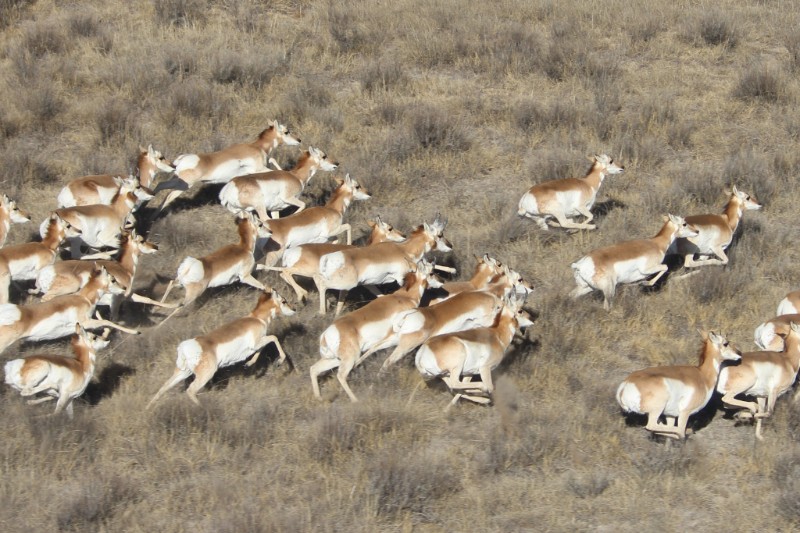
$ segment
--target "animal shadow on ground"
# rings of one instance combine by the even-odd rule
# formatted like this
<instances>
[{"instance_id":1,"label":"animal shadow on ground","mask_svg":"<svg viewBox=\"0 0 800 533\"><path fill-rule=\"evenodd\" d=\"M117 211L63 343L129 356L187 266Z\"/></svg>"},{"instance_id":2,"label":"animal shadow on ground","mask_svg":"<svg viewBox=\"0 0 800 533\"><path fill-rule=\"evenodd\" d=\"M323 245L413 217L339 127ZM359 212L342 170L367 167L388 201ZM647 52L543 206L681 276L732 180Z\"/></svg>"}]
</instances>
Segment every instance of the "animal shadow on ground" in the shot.
<instances>
[{"instance_id":1,"label":"animal shadow on ground","mask_svg":"<svg viewBox=\"0 0 800 533\"><path fill-rule=\"evenodd\" d=\"M695 414L690 416L687 426L687 433L691 432L694 433L704 428L709 425L716 415L717 409L717 404L713 399L705 407ZM623 413L625 417L625 424L629 427L644 429L647 423L647 415L632 413ZM650 438L657 441L674 440L670 437L651 433ZM660 423L666 423L663 415L659 420Z\"/></svg>"},{"instance_id":2,"label":"animal shadow on ground","mask_svg":"<svg viewBox=\"0 0 800 533\"><path fill-rule=\"evenodd\" d=\"M125 377L133 374L137 371L132 367L117 363L112 363L103 369L99 376L88 385L82 399L93 406L99 405L100 401L112 395L116 389L120 386Z\"/></svg>"},{"instance_id":3,"label":"animal shadow on ground","mask_svg":"<svg viewBox=\"0 0 800 533\"><path fill-rule=\"evenodd\" d=\"M610 199L594 204L592 211L594 215L594 219L593 222L601 220L607 216L612 211L616 209L624 209L628 206L622 202L611 197Z\"/></svg>"}]
</instances>

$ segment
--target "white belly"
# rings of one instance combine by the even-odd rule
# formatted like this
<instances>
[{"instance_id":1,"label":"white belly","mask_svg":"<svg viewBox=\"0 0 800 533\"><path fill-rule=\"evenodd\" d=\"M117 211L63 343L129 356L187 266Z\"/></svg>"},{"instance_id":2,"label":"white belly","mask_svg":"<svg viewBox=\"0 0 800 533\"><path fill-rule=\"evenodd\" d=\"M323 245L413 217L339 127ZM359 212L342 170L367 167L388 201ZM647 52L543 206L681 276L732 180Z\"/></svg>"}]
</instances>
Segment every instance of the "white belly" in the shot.
<instances>
[{"instance_id":1,"label":"white belly","mask_svg":"<svg viewBox=\"0 0 800 533\"><path fill-rule=\"evenodd\" d=\"M35 279L39 271L39 265L38 256L32 255L21 259L13 260L9 260L9 269L13 280L28 280Z\"/></svg>"},{"instance_id":2,"label":"white belly","mask_svg":"<svg viewBox=\"0 0 800 533\"><path fill-rule=\"evenodd\" d=\"M59 338L71 335L75 332L75 326L78 321L77 311L73 308L51 315L48 319L40 321L34 325L25 336L28 340L33 341L46 340Z\"/></svg>"},{"instance_id":3,"label":"white belly","mask_svg":"<svg viewBox=\"0 0 800 533\"><path fill-rule=\"evenodd\" d=\"M229 342L217 345L216 354L218 367L225 367L245 360L255 352L256 339L251 331Z\"/></svg>"}]
</instances>

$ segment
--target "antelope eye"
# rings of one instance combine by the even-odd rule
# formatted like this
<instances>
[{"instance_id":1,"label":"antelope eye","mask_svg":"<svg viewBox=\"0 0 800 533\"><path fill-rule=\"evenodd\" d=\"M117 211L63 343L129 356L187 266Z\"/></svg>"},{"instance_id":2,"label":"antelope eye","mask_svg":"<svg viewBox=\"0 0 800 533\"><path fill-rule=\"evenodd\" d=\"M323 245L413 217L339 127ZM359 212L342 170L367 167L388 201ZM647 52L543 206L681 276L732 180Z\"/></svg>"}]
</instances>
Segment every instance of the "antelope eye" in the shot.
<instances>
[{"instance_id":1,"label":"antelope eye","mask_svg":"<svg viewBox=\"0 0 800 533\"><path fill-rule=\"evenodd\" d=\"M727 347L729 346L729 342L725 341L727 342L724 342L723 346L726 347Z\"/></svg>"}]
</instances>

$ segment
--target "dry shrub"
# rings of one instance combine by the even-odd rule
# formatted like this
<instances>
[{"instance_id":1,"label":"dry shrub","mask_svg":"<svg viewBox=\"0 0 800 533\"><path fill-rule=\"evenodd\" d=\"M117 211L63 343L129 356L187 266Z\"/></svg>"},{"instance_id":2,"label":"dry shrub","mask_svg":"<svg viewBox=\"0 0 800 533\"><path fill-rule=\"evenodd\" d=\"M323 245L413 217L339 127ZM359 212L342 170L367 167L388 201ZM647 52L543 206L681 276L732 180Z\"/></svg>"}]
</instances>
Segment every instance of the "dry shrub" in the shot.
<instances>
[{"instance_id":1,"label":"dry shrub","mask_svg":"<svg viewBox=\"0 0 800 533\"><path fill-rule=\"evenodd\" d=\"M784 43L789 53L791 70L795 71L800 70L800 29L793 28L784 36Z\"/></svg>"},{"instance_id":2,"label":"dry shrub","mask_svg":"<svg viewBox=\"0 0 800 533\"><path fill-rule=\"evenodd\" d=\"M725 162L722 174L722 180L716 181L720 186L724 185L728 187L735 185L745 191L756 196L762 205L768 205L775 194L776 185L773 172L773 165L767 156L752 147L746 147L731 154Z\"/></svg>"},{"instance_id":3,"label":"dry shrub","mask_svg":"<svg viewBox=\"0 0 800 533\"><path fill-rule=\"evenodd\" d=\"M800 520L800 454L793 452L788 452L779 458L775 465L772 477L777 485L778 491L777 511L787 519L797 524Z\"/></svg>"},{"instance_id":4,"label":"dry shrub","mask_svg":"<svg viewBox=\"0 0 800 533\"><path fill-rule=\"evenodd\" d=\"M356 5L359 2L339 2L330 0L328 4L326 14L329 34L341 53L352 53L367 45L378 46L374 39L375 35L362 24L359 16L359 12Z\"/></svg>"},{"instance_id":5,"label":"dry shrub","mask_svg":"<svg viewBox=\"0 0 800 533\"><path fill-rule=\"evenodd\" d=\"M452 458L440 450L425 449L421 446L406 453L400 453L394 449L387 449L368 464L368 491L376 500L376 507L379 514L390 518L404 512L425 516L430 513L438 499L461 490L461 478L456 474L460 472L460 462L453 463Z\"/></svg>"},{"instance_id":6,"label":"dry shrub","mask_svg":"<svg viewBox=\"0 0 800 533\"><path fill-rule=\"evenodd\" d=\"M235 52L227 49L221 49L213 59L211 63L211 77L216 83L231 84L242 86L249 86L259 89L268 84L275 76L279 75L285 70L286 62L286 56L279 50L264 51L260 50L256 53L240 51Z\"/></svg>"},{"instance_id":7,"label":"dry shrub","mask_svg":"<svg viewBox=\"0 0 800 533\"><path fill-rule=\"evenodd\" d=\"M645 15L640 17L635 17L633 22L634 26L628 31L633 42L649 43L665 30L665 22L661 14L653 12L649 12Z\"/></svg>"},{"instance_id":8,"label":"dry shrub","mask_svg":"<svg viewBox=\"0 0 800 533\"><path fill-rule=\"evenodd\" d=\"M579 127L582 121L583 111L575 102L565 102L558 100L546 104L537 99L529 98L517 102L512 111L515 123L520 129L526 132L539 132L550 129L562 128L568 130Z\"/></svg>"},{"instance_id":9,"label":"dry shrub","mask_svg":"<svg viewBox=\"0 0 800 533\"><path fill-rule=\"evenodd\" d=\"M164 25L182 27L186 27L205 22L209 6L209 0L154 0L153 3L157 22Z\"/></svg>"},{"instance_id":10,"label":"dry shrub","mask_svg":"<svg viewBox=\"0 0 800 533\"><path fill-rule=\"evenodd\" d=\"M713 46L721 45L727 49L734 48L740 40L739 31L734 17L725 10L721 9L713 9L704 12L697 22L694 30L704 43Z\"/></svg>"},{"instance_id":11,"label":"dry shrub","mask_svg":"<svg viewBox=\"0 0 800 533\"><path fill-rule=\"evenodd\" d=\"M81 531L105 529L117 510L134 501L139 497L139 492L134 486L131 481L115 473L101 470L82 477L79 482L67 481L60 482L63 500L56 500L56 522L60 531Z\"/></svg>"},{"instance_id":12,"label":"dry shrub","mask_svg":"<svg viewBox=\"0 0 800 533\"><path fill-rule=\"evenodd\" d=\"M178 83L173 84L168 98L169 106L167 115L172 117L166 122L174 123L178 115L188 116L195 120L207 120L213 125L217 125L227 119L231 109L230 99L219 91L210 83L204 80L191 78Z\"/></svg>"},{"instance_id":13,"label":"dry shrub","mask_svg":"<svg viewBox=\"0 0 800 533\"><path fill-rule=\"evenodd\" d=\"M748 101L758 101L766 103L773 103L785 100L787 93L787 83L783 74L778 68L772 65L764 64L757 64L750 67L741 75L733 93L736 98Z\"/></svg>"},{"instance_id":14,"label":"dry shrub","mask_svg":"<svg viewBox=\"0 0 800 533\"><path fill-rule=\"evenodd\" d=\"M28 23L23 26L23 31L20 46L35 58L40 58L47 54L62 54L67 48L70 41L64 33L64 27L56 22L52 21L41 21L43 22Z\"/></svg>"},{"instance_id":15,"label":"dry shrub","mask_svg":"<svg viewBox=\"0 0 800 533\"><path fill-rule=\"evenodd\" d=\"M374 60L367 64L360 74L360 82L362 90L369 94L394 90L401 88L407 83L408 79L400 62L393 58L381 58L383 59Z\"/></svg>"},{"instance_id":16,"label":"dry shrub","mask_svg":"<svg viewBox=\"0 0 800 533\"><path fill-rule=\"evenodd\" d=\"M286 94L280 108L282 113L287 123L300 125L307 121L319 119L323 112L331 104L332 96L325 83L311 82L300 86Z\"/></svg>"},{"instance_id":17,"label":"dry shrub","mask_svg":"<svg viewBox=\"0 0 800 533\"><path fill-rule=\"evenodd\" d=\"M122 144L130 138L138 139L140 134L136 126L136 111L130 104L117 98L113 98L100 107L98 113L95 117L95 122L99 131L102 144Z\"/></svg>"},{"instance_id":18,"label":"dry shrub","mask_svg":"<svg viewBox=\"0 0 800 533\"><path fill-rule=\"evenodd\" d=\"M538 71L541 67L541 58L547 46L539 34L529 25L513 21L499 28L496 24L482 26L480 32L478 49L472 54L479 58L482 72L488 70L502 75L511 74L522 76Z\"/></svg>"},{"instance_id":19,"label":"dry shrub","mask_svg":"<svg viewBox=\"0 0 800 533\"><path fill-rule=\"evenodd\" d=\"M94 12L82 11L81 12L73 13L69 18L68 23L72 36L77 37L94 37L100 33L100 22L99 18Z\"/></svg>"},{"instance_id":20,"label":"dry shrub","mask_svg":"<svg viewBox=\"0 0 800 533\"><path fill-rule=\"evenodd\" d=\"M29 5L35 2L32 0L0 0L0 29L7 27L19 19L21 14L24 12Z\"/></svg>"},{"instance_id":21,"label":"dry shrub","mask_svg":"<svg viewBox=\"0 0 800 533\"><path fill-rule=\"evenodd\" d=\"M606 472L602 471L593 471L591 472L572 473L568 477L566 483L568 489L579 498L584 499L596 497L600 495L610 486L613 476Z\"/></svg>"},{"instance_id":22,"label":"dry shrub","mask_svg":"<svg viewBox=\"0 0 800 533\"><path fill-rule=\"evenodd\" d=\"M424 149L438 150L456 152L462 152L468 149L471 145L468 133L468 129L461 118L450 113L439 107L427 104L418 104L409 111L410 129L419 145Z\"/></svg>"}]
</instances>

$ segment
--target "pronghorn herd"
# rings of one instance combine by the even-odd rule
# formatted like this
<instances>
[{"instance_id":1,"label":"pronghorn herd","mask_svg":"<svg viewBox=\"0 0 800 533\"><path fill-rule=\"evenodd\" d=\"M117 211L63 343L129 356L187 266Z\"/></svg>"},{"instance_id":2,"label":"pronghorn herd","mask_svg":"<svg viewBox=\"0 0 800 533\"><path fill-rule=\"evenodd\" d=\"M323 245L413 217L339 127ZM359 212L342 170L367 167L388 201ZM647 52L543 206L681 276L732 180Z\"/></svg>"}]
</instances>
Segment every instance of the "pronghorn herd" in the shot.
<instances>
[{"instance_id":1,"label":"pronghorn herd","mask_svg":"<svg viewBox=\"0 0 800 533\"><path fill-rule=\"evenodd\" d=\"M535 322L523 306L533 289L516 270L486 254L479 258L472 278L442 283L434 270L453 271L430 262L429 252L450 252L453 245L443 236L448 222L438 214L432 222L423 222L406 236L379 218L369 222L372 232L366 246L353 246L347 210L353 201L371 198L362 185L348 174L334 178L336 185L325 205L309 206L300 196L317 171L334 172L339 166L321 150L309 146L292 169L284 170L269 156L278 145L299 146L300 140L274 120L255 140L210 153L179 155L172 164L151 146L140 149L135 176L103 175L73 179L59 192L55 208L40 226L41 241L3 247L11 223L31 220L8 196L0 198L0 353L20 338L34 341L71 336L74 357L38 355L6 363L6 382L26 396L47 395L30 403L57 398L56 413L64 409L72 416L72 401L82 394L93 375L96 352L107 345L110 327L132 335L140 332L117 323L124 299L172 310L161 323L195 303L206 288L241 283L258 290L257 305L247 316L216 325L216 329L179 343L175 370L147 406L193 374L194 379L186 391L192 401L219 368L245 361L251 366L268 343L276 345L281 362L288 357L269 325L276 317L296 314L285 299L258 279L255 271L278 271L302 305L308 294L293 276L312 278L319 296L319 314L328 314L327 290L338 291L335 318L319 335L320 359L309 368L313 395L321 399L320 376L336 368L338 382L351 401L358 401L347 380L354 368L377 351L392 349L381 368L382 373L410 352L423 379L442 379L453 395L448 407L463 399L482 404L492 403L492 370L501 363L515 336ZM689 416L703 408L717 389L727 409L742 409L738 418L756 420L756 436L761 439L761 421L772 413L776 398L790 388L800 367L800 314L777 317L756 330L757 344L767 351L741 354L722 334L706 332L698 366L655 367L634 372L620 385L616 396L623 410L648 415L646 429L668 437L685 438ZM594 249L572 264L576 285L571 297L601 290L608 311L619 284L655 285L666 274L665 256L680 255L686 268L728 264L726 252L745 210L761 208L755 198L734 187L722 214L683 216L668 214L656 236ZM168 206L186 190L206 184L221 184L219 203L234 214L239 240L201 257L185 257L160 300L133 292L139 256L159 250L141 233L140 209L162 191L168 192L153 216L169 216ZM540 229L562 228L571 232L597 229L592 209L604 178L624 172L608 155L597 155L585 177L555 180L534 185L520 200L518 214L534 220ZM377 297L359 308L341 315L349 290L364 285ZM9 303L9 284L33 280L36 286L18 292L28 298L41 294L41 301ZM797 312L800 297L792 292L779 307L779 315ZM175 284L183 288L183 297L175 302L166 300ZM102 319L96 307L109 306L111 320ZM72 260L58 260L61 247L68 246ZM106 328L101 338L86 329ZM741 394L756 398L753 403L738 398ZM159 172L167 176L155 185Z\"/></svg>"}]
</instances>

